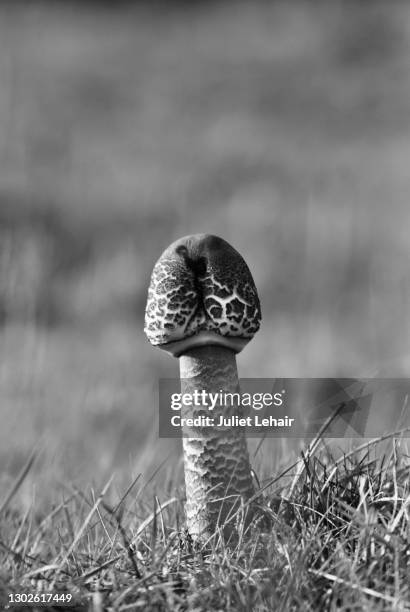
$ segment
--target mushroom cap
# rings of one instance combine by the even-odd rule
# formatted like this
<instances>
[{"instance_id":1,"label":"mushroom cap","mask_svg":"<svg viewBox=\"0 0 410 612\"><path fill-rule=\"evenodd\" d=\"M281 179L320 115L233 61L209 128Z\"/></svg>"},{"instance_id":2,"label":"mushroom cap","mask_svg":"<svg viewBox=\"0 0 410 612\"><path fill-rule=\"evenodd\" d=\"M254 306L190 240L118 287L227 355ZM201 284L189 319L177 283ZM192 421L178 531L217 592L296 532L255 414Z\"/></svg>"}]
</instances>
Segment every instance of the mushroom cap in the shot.
<instances>
[{"instance_id":1,"label":"mushroom cap","mask_svg":"<svg viewBox=\"0 0 410 612\"><path fill-rule=\"evenodd\" d=\"M260 303L253 279L248 267L239 253L222 238L207 234L197 234L184 237L174 242L165 250L155 265L152 273L145 315L145 333L151 344L178 356L195 347L207 345L217 345L226 347L237 353L241 351L259 329L261 318Z\"/></svg>"}]
</instances>

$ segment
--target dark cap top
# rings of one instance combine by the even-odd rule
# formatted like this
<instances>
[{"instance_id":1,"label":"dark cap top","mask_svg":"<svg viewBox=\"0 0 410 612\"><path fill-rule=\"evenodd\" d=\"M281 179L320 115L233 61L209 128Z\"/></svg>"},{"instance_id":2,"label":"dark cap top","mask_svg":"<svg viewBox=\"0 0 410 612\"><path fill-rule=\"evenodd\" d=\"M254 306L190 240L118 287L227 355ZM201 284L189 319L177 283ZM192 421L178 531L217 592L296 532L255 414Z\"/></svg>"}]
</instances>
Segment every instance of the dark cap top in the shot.
<instances>
[{"instance_id":1,"label":"dark cap top","mask_svg":"<svg viewBox=\"0 0 410 612\"><path fill-rule=\"evenodd\" d=\"M197 346L212 345L224 346L236 352L240 352L258 330L260 325L261 313L259 300L252 276L247 265L239 253L223 239L216 236L205 234L198 234L184 237L171 244L163 253L155 265L151 278L145 316L145 333L152 344L177 356Z\"/></svg>"}]
</instances>

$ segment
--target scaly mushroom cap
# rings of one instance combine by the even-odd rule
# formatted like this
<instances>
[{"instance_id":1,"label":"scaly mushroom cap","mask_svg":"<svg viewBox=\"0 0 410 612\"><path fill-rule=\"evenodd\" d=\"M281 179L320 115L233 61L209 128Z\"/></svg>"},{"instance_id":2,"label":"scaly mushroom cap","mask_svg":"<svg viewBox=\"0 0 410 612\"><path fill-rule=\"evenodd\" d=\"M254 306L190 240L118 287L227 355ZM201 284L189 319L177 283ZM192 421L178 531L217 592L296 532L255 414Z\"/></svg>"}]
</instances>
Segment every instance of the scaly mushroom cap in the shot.
<instances>
[{"instance_id":1,"label":"scaly mushroom cap","mask_svg":"<svg viewBox=\"0 0 410 612\"><path fill-rule=\"evenodd\" d=\"M216 236L205 234L197 234L179 239L167 248L156 263L151 278L145 316L145 332L151 344L164 349L176 356L196 347L206 345L219 345L227 347L237 353L241 350L259 329L261 318L260 303L251 273L241 255L224 240Z\"/></svg>"}]
</instances>

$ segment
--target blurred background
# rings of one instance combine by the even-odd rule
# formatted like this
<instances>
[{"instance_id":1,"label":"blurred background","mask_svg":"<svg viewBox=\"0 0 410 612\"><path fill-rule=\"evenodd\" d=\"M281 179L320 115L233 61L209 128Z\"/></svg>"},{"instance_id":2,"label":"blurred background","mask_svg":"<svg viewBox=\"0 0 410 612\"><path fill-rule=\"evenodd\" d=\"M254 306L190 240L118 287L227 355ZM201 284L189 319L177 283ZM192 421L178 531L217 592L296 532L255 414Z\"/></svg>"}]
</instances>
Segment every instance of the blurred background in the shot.
<instances>
[{"instance_id":1,"label":"blurred background","mask_svg":"<svg viewBox=\"0 0 410 612\"><path fill-rule=\"evenodd\" d=\"M1 3L0 16L0 485L13 478L36 443L41 450L27 495L32 497L35 482L39 499L51 495L58 482L102 482L114 469L128 481L140 470L153 470L164 460L180 469L179 442L157 439L157 378L178 376L178 362L149 345L142 332L147 285L154 263L168 243L188 233L211 232L224 237L244 256L254 276L262 304L263 327L238 360L241 377L312 376L407 376L410 365L409 201L410 187L410 5L405 2L179 2L32 2Z\"/></svg>"}]
</instances>

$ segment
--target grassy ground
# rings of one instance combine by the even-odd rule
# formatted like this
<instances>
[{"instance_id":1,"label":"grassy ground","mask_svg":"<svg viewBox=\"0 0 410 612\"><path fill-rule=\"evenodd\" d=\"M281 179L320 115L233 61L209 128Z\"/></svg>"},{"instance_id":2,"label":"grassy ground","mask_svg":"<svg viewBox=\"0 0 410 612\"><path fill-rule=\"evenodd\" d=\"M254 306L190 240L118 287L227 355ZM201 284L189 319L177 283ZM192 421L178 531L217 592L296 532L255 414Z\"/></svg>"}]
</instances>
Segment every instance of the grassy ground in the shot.
<instances>
[{"instance_id":1,"label":"grassy ground","mask_svg":"<svg viewBox=\"0 0 410 612\"><path fill-rule=\"evenodd\" d=\"M308 448L303 459L266 483L256 496L264 520L245 529L239 520L239 538L225 542L218 531L204 544L193 546L183 529L182 499L176 482L170 479L157 495L150 493L140 474L122 491L114 492L111 478L100 492L91 487L83 491L70 484L63 485L59 493L60 501L47 515L37 514L34 501L24 514L11 510L8 505L30 467L30 461L1 506L2 533L7 535L1 542L2 571L0 577L0 597L5 608L11 594L28 593L40 596L50 593L71 594L74 610L110 611L135 610L267 610L410 610L409 473L408 447L400 441L392 439L389 452L381 458L376 444L368 443L335 461L329 452ZM27 606L15 606L21 611Z\"/></svg>"},{"instance_id":2,"label":"grassy ground","mask_svg":"<svg viewBox=\"0 0 410 612\"><path fill-rule=\"evenodd\" d=\"M364 609L404 609L408 566L408 485L395 480L405 458L396 447L372 447L375 464L341 465L323 491L325 470L315 459L301 479L292 505L271 508L279 528L244 541L227 556L217 540L209 557L179 547L177 532L183 527L180 444L156 439L156 379L177 374L175 361L150 348L141 332L146 290L153 263L169 242L187 233L207 231L223 236L243 254L253 273L261 298L264 322L261 332L238 359L241 376L314 376L407 375L410 359L408 200L410 11L406 4L360 3L217 3L180 8L173 6L105 8L35 2L0 5L0 452L2 589L14 588L48 563L59 567L32 576L62 580L84 597L95 588L112 608L139 602L140 608L241 609ZM296 449L289 441L266 441L252 462L264 484L292 463ZM37 458L9 499L21 471L35 446ZM114 471L115 479L86 524L88 514ZM266 503L289 484L285 478L266 491ZM122 514L110 513L140 473L138 482L124 499ZM138 533L159 502L164 511ZM382 487L391 480L395 490L384 495ZM342 492L346 469L349 494ZM107 568L86 576L108 561Z\"/></svg>"}]
</instances>

